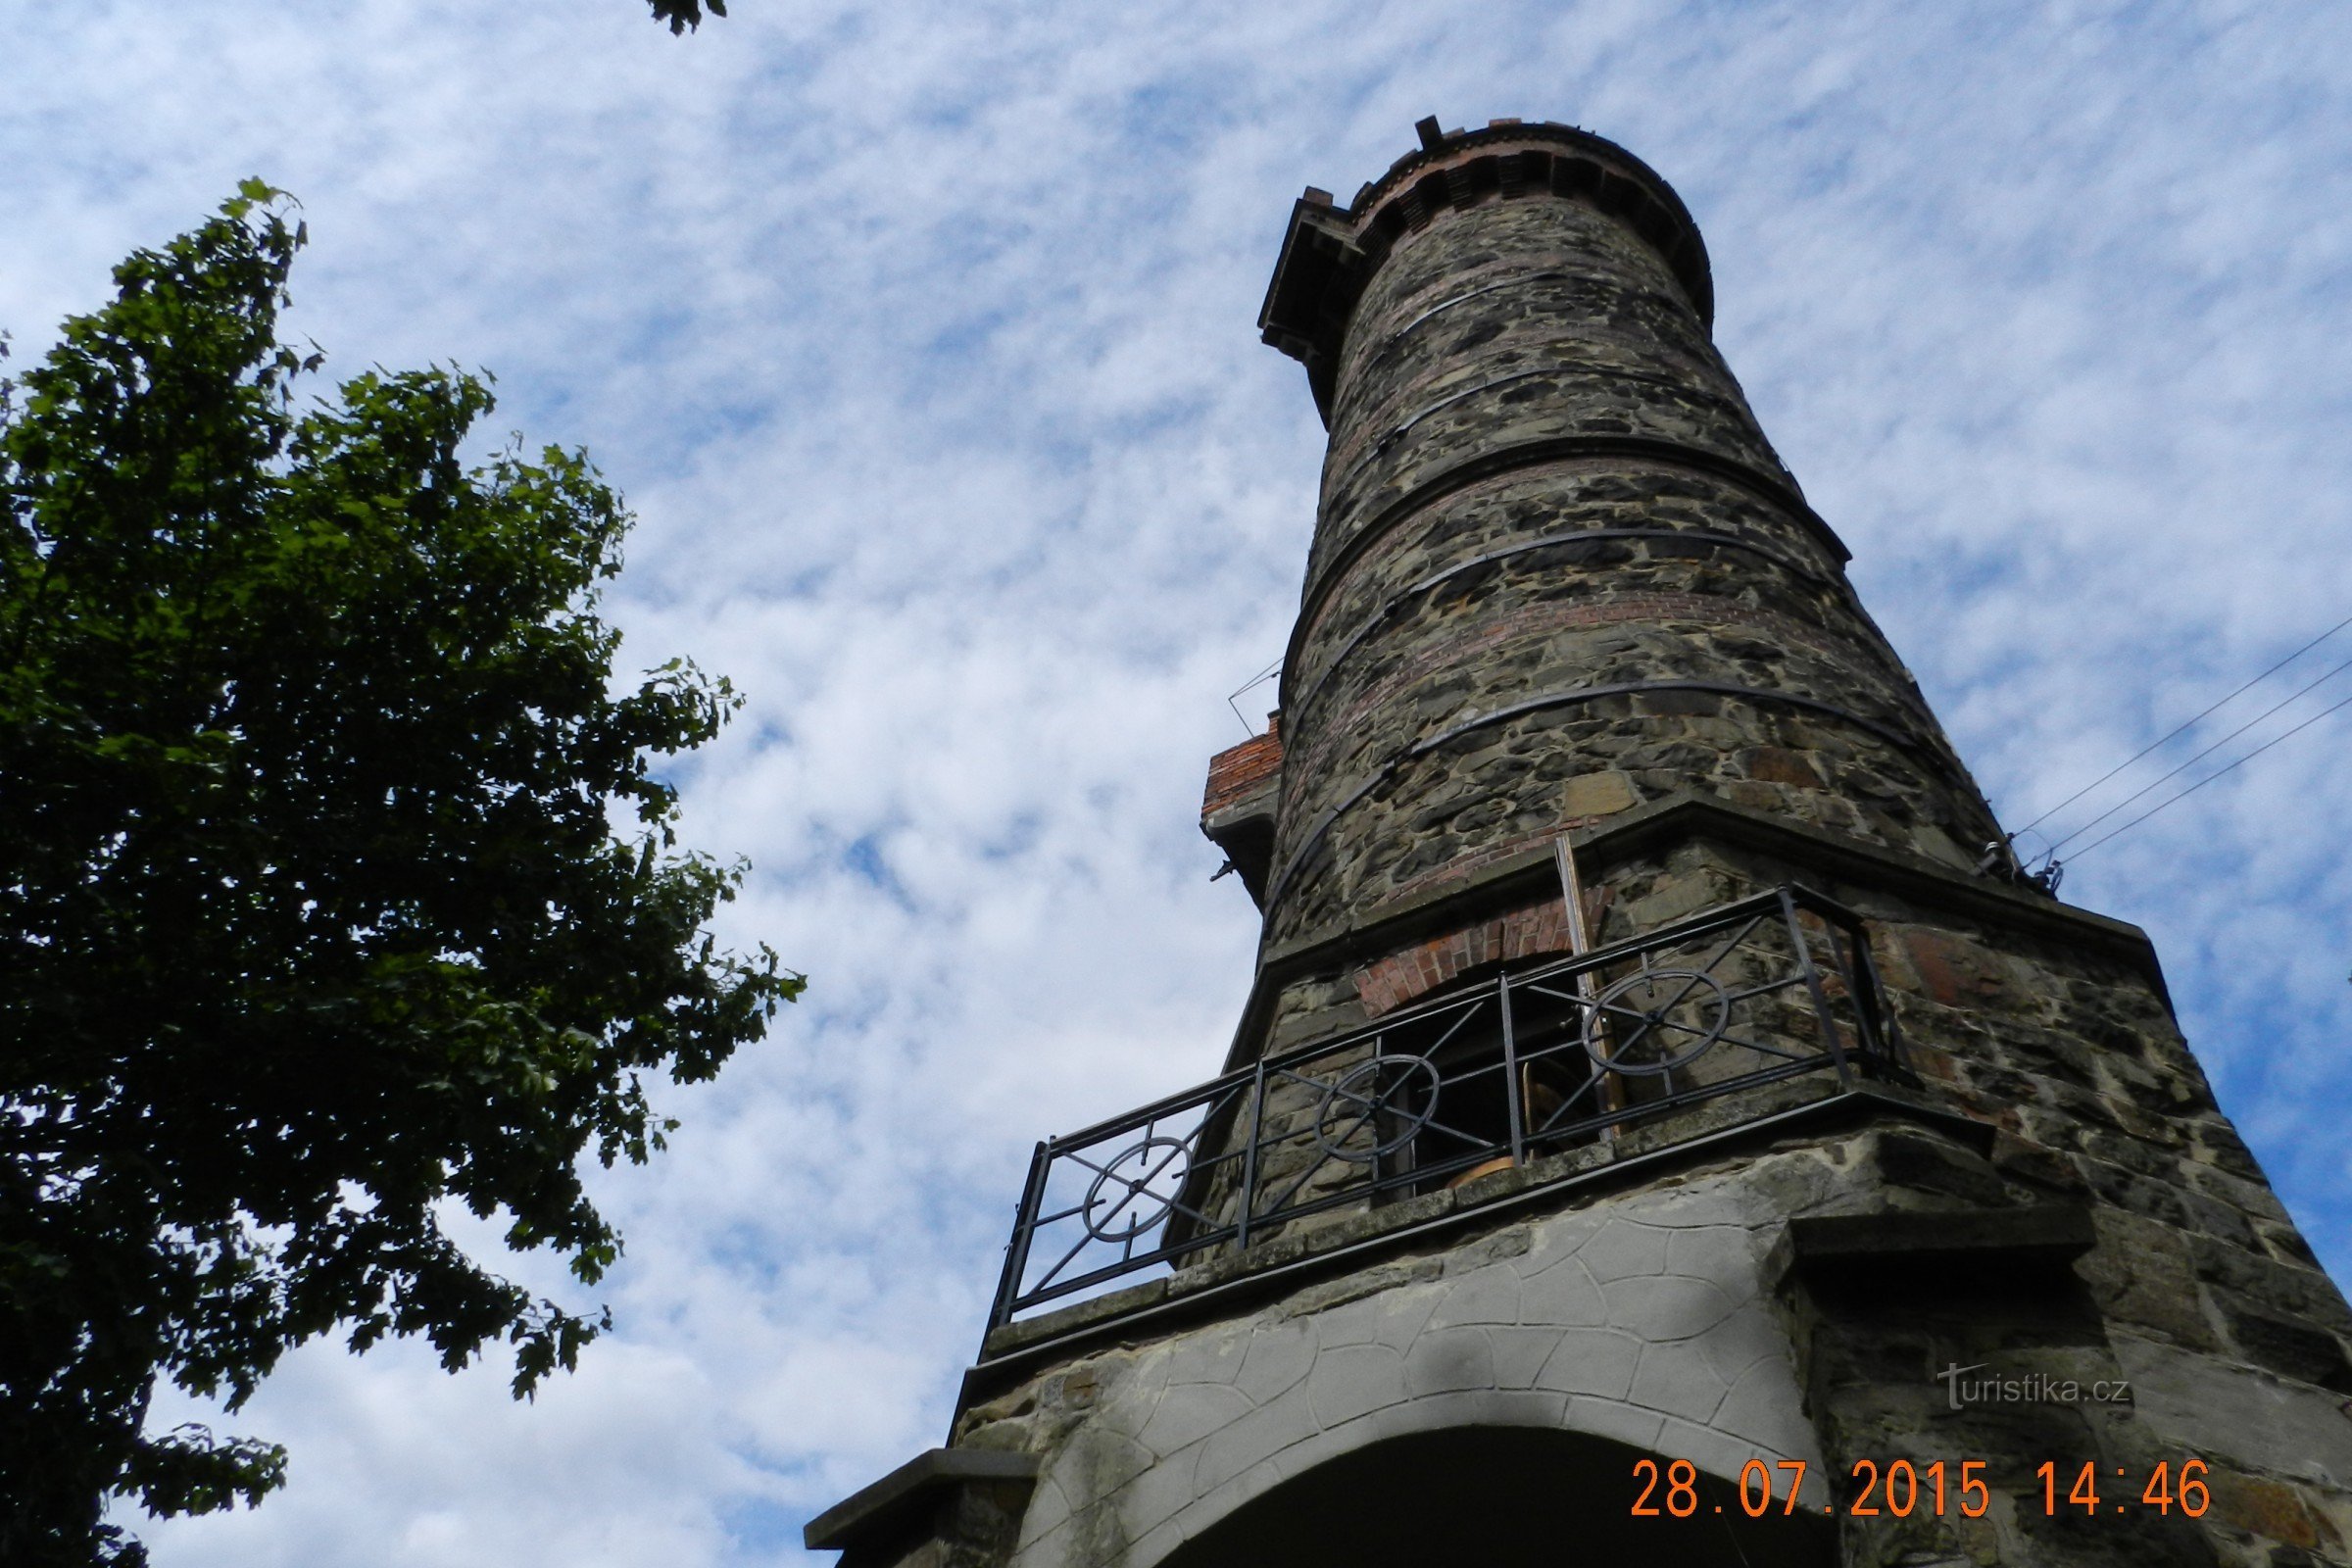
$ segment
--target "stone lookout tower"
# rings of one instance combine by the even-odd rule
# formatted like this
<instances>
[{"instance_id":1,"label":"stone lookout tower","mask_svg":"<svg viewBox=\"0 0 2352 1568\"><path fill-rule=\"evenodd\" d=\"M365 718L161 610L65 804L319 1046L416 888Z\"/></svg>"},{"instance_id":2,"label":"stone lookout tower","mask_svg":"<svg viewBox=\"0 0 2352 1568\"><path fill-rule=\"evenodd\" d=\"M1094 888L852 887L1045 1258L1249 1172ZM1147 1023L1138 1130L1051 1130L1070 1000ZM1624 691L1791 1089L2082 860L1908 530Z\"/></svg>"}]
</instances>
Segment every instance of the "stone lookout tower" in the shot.
<instances>
[{"instance_id":1,"label":"stone lookout tower","mask_svg":"<svg viewBox=\"0 0 2352 1568\"><path fill-rule=\"evenodd\" d=\"M1970 774L1843 574L1846 552L1781 464L1709 338L1714 295L1702 238L1674 191L1633 155L1580 129L1505 121L1464 134L1423 122L1420 146L1344 206L1311 188L1294 209L1260 320L1266 341L1301 362L1330 432L1316 529L1273 723L1213 762L1203 823L1264 913L1255 980L1222 1077L1038 1146L979 1361L967 1374L950 1440L814 1521L809 1544L846 1548L845 1565L1178 1568L1539 1564L2290 1565L2352 1562L2352 1317L2221 1111L2174 1023L2156 957L2139 929L2061 903L2019 873Z\"/></svg>"}]
</instances>

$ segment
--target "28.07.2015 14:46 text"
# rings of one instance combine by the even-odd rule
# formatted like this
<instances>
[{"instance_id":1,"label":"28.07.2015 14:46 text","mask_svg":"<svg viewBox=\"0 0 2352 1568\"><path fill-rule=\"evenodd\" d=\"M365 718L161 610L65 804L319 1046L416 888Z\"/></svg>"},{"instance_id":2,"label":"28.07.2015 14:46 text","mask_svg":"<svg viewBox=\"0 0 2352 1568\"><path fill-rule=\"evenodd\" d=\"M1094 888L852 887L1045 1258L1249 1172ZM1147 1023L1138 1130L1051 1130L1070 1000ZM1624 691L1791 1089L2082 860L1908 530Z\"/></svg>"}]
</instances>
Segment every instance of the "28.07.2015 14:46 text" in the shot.
<instances>
[{"instance_id":1,"label":"28.07.2015 14:46 text","mask_svg":"<svg viewBox=\"0 0 2352 1568\"><path fill-rule=\"evenodd\" d=\"M1842 1512L1851 1517L1908 1517L1922 1511L1940 1518L1949 1510L1970 1518L1982 1517L1990 1507L1991 1492L1983 1477L1987 1461L1930 1462L1855 1460ZM1662 1471L1657 1460L1645 1457L1633 1463L1633 1477L1642 1484L1629 1510L1634 1516L1687 1518L1700 1511L1696 1465L1686 1459L1670 1460ZM2035 1471L2044 1514L2053 1516L2065 1508L2121 1513L2133 1504L2115 1499L2130 1494L2130 1476L2119 1466L2113 1474L2127 1483L2123 1493L2100 1497L2098 1464L2089 1461L2068 1471L2074 1479L2062 1496L2059 1491L2062 1469L2058 1461L2044 1461ZM2168 1514L2175 1505L2190 1517L2201 1517L2210 1505L2204 1460L2184 1459L2177 1467L2160 1461L2137 1493L2136 1504ZM1787 1480L1779 1512L1795 1513L1807 1467L1804 1460L1750 1460L1741 1469L1738 1505L1751 1518L1773 1511L1776 1480ZM1840 1512L1838 1503L1829 1503L1823 1512Z\"/></svg>"}]
</instances>

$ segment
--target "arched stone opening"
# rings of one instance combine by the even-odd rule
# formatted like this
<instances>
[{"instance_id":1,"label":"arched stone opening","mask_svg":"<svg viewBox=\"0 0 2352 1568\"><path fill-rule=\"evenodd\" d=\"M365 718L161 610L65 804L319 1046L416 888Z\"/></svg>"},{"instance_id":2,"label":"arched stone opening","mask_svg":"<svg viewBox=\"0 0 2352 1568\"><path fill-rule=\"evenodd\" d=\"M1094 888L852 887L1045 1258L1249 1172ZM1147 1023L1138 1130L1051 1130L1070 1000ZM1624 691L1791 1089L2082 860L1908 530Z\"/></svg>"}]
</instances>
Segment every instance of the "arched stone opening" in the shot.
<instances>
[{"instance_id":1,"label":"arched stone opening","mask_svg":"<svg viewBox=\"0 0 2352 1568\"><path fill-rule=\"evenodd\" d=\"M1566 1568L1582 1564L1671 1562L1678 1568L1827 1568L1836 1562L1834 1528L1817 1511L1784 1515L1777 1497L1761 1519L1746 1516L1734 1484L1700 1472L1694 1512L1685 1519L1666 1514L1664 1481L1649 1494L1658 1517L1635 1516L1630 1510L1644 1482L1633 1469L1638 1459L1652 1458L1662 1474L1673 1459L1586 1433L1527 1427L1466 1427L1407 1434L1342 1454L1263 1492L1158 1560L1153 1568L1293 1568L1305 1563L1342 1564L1348 1568Z\"/></svg>"}]
</instances>

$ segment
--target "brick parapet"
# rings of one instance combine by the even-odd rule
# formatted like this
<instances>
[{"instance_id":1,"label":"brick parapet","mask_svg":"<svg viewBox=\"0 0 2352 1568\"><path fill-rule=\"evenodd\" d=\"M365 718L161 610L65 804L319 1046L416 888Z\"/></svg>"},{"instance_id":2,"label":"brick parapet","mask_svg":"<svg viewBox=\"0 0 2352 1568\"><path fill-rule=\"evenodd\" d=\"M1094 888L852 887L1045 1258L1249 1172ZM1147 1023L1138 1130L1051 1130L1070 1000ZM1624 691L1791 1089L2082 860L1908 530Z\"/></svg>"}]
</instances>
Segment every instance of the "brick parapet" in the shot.
<instances>
[{"instance_id":1,"label":"brick parapet","mask_svg":"<svg viewBox=\"0 0 2352 1568\"><path fill-rule=\"evenodd\" d=\"M1265 732L1211 758L1201 812L1203 820L1242 803L1272 783L1281 773L1284 756L1279 714L1271 714Z\"/></svg>"}]
</instances>

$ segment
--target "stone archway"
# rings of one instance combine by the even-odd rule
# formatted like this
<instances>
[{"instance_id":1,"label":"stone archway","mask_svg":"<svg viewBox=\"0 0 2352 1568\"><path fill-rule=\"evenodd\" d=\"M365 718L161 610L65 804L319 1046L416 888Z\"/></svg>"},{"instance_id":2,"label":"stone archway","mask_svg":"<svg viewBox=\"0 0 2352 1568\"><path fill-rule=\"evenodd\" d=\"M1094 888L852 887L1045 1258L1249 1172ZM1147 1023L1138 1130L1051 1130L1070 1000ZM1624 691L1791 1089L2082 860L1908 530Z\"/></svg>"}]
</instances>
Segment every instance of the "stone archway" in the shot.
<instances>
[{"instance_id":1,"label":"stone archway","mask_svg":"<svg viewBox=\"0 0 2352 1568\"><path fill-rule=\"evenodd\" d=\"M1701 1474L1695 1512L1686 1518L1633 1516L1634 1462L1646 1455L1663 1467L1672 1459L1589 1434L1528 1427L1466 1427L1407 1434L1358 1448L1305 1470L1247 1502L1162 1558L1152 1568L1292 1568L1315 1562L1357 1568L1560 1568L1563 1564L1671 1562L1679 1568L1819 1568L1836 1562L1834 1528L1815 1512L1783 1517L1777 1502L1762 1519L1747 1518L1732 1486Z\"/></svg>"},{"instance_id":2,"label":"stone archway","mask_svg":"<svg viewBox=\"0 0 2352 1568\"><path fill-rule=\"evenodd\" d=\"M1687 1460L1727 1488L1749 1460L1806 1462L1803 1509L1816 1514L1829 1499L1817 1438L1804 1414L1788 1335L1767 1299L1755 1255L1769 1234L1752 1167L1506 1229L1435 1259L1404 1259L1301 1293L1250 1318L1205 1322L1152 1345L1100 1355L1082 1370L1084 1407L1054 1440L1021 1526L1015 1568L1154 1568L1253 1501L1352 1453L1404 1438L1507 1428L1610 1446L1618 1509L1631 1505L1631 1459L1644 1451Z\"/></svg>"}]
</instances>

